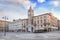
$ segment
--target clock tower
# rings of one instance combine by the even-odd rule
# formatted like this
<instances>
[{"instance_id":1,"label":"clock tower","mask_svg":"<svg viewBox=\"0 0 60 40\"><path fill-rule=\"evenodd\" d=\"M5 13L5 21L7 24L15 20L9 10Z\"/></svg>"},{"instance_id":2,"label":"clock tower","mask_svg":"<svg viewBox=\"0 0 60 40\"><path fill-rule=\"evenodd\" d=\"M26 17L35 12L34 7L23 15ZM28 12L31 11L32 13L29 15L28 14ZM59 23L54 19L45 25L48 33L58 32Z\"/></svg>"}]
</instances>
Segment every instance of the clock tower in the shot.
<instances>
[{"instance_id":1,"label":"clock tower","mask_svg":"<svg viewBox=\"0 0 60 40\"><path fill-rule=\"evenodd\" d=\"M34 11L30 5L30 7L28 11L28 24L27 28L28 30L26 31L33 32L33 21Z\"/></svg>"},{"instance_id":2,"label":"clock tower","mask_svg":"<svg viewBox=\"0 0 60 40\"><path fill-rule=\"evenodd\" d=\"M34 11L30 5L30 7L28 11L28 23L30 24L34 23L31 21L33 21Z\"/></svg>"}]
</instances>

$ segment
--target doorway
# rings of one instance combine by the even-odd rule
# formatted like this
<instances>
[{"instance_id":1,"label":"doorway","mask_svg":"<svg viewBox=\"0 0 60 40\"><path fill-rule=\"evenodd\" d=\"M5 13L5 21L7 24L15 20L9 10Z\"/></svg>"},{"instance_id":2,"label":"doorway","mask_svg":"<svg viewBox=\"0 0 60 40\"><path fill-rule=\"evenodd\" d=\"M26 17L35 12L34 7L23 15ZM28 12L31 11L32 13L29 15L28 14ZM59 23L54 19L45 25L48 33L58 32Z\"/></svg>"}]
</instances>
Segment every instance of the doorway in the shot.
<instances>
[{"instance_id":1,"label":"doorway","mask_svg":"<svg viewBox=\"0 0 60 40\"><path fill-rule=\"evenodd\" d=\"M33 27L28 27L27 30L27 32L33 32Z\"/></svg>"}]
</instances>

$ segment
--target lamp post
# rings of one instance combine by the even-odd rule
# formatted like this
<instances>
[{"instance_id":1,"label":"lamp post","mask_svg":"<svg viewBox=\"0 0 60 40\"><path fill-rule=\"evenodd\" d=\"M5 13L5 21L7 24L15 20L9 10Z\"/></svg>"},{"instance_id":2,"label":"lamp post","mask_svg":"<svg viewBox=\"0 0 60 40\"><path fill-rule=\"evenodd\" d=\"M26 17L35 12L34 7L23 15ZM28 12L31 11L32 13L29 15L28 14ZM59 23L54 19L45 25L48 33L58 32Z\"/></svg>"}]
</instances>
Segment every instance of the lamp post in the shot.
<instances>
[{"instance_id":1,"label":"lamp post","mask_svg":"<svg viewBox=\"0 0 60 40\"><path fill-rule=\"evenodd\" d=\"M4 36L6 36L7 27L6 24L6 20L7 20L9 19L5 16L1 17L5 20L5 27Z\"/></svg>"}]
</instances>

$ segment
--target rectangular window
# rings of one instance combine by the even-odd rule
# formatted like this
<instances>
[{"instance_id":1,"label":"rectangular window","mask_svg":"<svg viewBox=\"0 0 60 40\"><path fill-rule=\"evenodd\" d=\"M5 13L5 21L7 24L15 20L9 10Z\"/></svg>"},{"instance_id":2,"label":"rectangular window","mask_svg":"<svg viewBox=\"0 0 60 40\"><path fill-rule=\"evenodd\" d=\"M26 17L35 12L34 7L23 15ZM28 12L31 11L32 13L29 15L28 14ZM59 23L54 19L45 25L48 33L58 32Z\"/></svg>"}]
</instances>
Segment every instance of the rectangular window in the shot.
<instances>
[{"instance_id":1,"label":"rectangular window","mask_svg":"<svg viewBox=\"0 0 60 40\"><path fill-rule=\"evenodd\" d=\"M42 28L42 25L41 26Z\"/></svg>"},{"instance_id":2,"label":"rectangular window","mask_svg":"<svg viewBox=\"0 0 60 40\"><path fill-rule=\"evenodd\" d=\"M44 19L44 26L46 26L46 19Z\"/></svg>"},{"instance_id":3,"label":"rectangular window","mask_svg":"<svg viewBox=\"0 0 60 40\"><path fill-rule=\"evenodd\" d=\"M46 16L43 17L46 18Z\"/></svg>"},{"instance_id":4,"label":"rectangular window","mask_svg":"<svg viewBox=\"0 0 60 40\"><path fill-rule=\"evenodd\" d=\"M38 23L39 25L39 20L37 21Z\"/></svg>"},{"instance_id":5,"label":"rectangular window","mask_svg":"<svg viewBox=\"0 0 60 40\"><path fill-rule=\"evenodd\" d=\"M44 23L46 23L46 19L44 19Z\"/></svg>"},{"instance_id":6,"label":"rectangular window","mask_svg":"<svg viewBox=\"0 0 60 40\"><path fill-rule=\"evenodd\" d=\"M41 22L42 24L42 19Z\"/></svg>"},{"instance_id":7,"label":"rectangular window","mask_svg":"<svg viewBox=\"0 0 60 40\"><path fill-rule=\"evenodd\" d=\"M36 21L34 21L34 25L36 28Z\"/></svg>"}]
</instances>

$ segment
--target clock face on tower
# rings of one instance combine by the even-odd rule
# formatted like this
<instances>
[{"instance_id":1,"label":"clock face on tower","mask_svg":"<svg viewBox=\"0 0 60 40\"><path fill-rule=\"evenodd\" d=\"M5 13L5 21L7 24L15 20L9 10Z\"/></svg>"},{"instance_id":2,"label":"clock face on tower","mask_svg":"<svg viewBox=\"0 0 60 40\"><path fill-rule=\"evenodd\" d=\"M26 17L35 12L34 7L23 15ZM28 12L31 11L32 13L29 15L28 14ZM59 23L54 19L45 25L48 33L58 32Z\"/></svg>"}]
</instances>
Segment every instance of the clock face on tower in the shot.
<instances>
[{"instance_id":1,"label":"clock face on tower","mask_svg":"<svg viewBox=\"0 0 60 40\"><path fill-rule=\"evenodd\" d=\"M34 16L33 13L33 11L31 7L30 8L28 11L28 17L31 18Z\"/></svg>"},{"instance_id":2,"label":"clock face on tower","mask_svg":"<svg viewBox=\"0 0 60 40\"><path fill-rule=\"evenodd\" d=\"M29 11L28 16L30 16L31 15Z\"/></svg>"}]
</instances>

